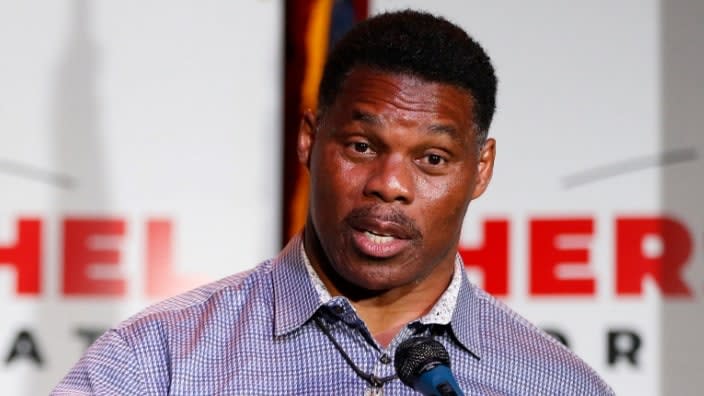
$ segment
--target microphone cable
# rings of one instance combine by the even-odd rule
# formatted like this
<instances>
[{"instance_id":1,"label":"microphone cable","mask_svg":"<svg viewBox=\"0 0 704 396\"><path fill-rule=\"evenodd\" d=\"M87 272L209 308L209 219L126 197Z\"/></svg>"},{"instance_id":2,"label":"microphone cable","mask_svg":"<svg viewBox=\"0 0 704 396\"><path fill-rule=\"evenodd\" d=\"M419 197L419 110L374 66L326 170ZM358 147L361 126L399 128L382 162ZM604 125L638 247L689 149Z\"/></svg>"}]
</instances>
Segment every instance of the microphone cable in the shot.
<instances>
[{"instance_id":1,"label":"microphone cable","mask_svg":"<svg viewBox=\"0 0 704 396\"><path fill-rule=\"evenodd\" d=\"M357 366L351 358L337 341L331 333L329 328L324 324L320 318L316 315L313 319L317 325L332 343L340 354L359 377L363 379L374 388L380 389L387 383L399 377L395 374L383 377L378 377L371 373L367 373Z\"/></svg>"}]
</instances>

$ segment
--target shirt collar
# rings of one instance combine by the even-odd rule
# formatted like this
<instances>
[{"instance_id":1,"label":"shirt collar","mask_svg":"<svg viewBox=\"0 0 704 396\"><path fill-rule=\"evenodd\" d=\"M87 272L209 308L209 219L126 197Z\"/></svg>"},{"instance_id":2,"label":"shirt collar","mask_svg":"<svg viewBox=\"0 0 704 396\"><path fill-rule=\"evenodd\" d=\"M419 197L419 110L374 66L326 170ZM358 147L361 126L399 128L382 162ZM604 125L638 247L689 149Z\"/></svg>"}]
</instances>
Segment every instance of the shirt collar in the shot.
<instances>
[{"instance_id":1,"label":"shirt collar","mask_svg":"<svg viewBox=\"0 0 704 396\"><path fill-rule=\"evenodd\" d=\"M272 267L274 302L274 336L280 336L288 333L296 329L308 321L322 304L317 292L314 287L307 272L300 252L303 245L301 233L292 238L282 251L274 260Z\"/></svg>"},{"instance_id":2,"label":"shirt collar","mask_svg":"<svg viewBox=\"0 0 704 396\"><path fill-rule=\"evenodd\" d=\"M299 327L309 320L321 306L331 301L331 296L309 262L303 246L301 233L292 238L279 255L274 260L272 273L274 285L274 335L280 336L292 331ZM449 286L431 310L419 320L422 324L449 324L456 339L465 348L477 357L481 356L481 314L483 302L476 289L468 280L461 258L457 256L455 264L455 272Z\"/></svg>"},{"instance_id":3,"label":"shirt collar","mask_svg":"<svg viewBox=\"0 0 704 396\"><path fill-rule=\"evenodd\" d=\"M432 324L439 324L446 325L451 322L452 316L457 304L458 294L460 289L462 273L464 272L459 256L455 261L455 266L452 279L447 288L429 312L419 319L420 323L427 325Z\"/></svg>"},{"instance_id":4,"label":"shirt collar","mask_svg":"<svg viewBox=\"0 0 704 396\"><path fill-rule=\"evenodd\" d=\"M311 282L320 300L321 304L325 304L329 302L332 298L332 297L324 284L318 275L313 268L308 257L303 244L301 244L299 251L302 259L304 263L305 268Z\"/></svg>"},{"instance_id":5,"label":"shirt collar","mask_svg":"<svg viewBox=\"0 0 704 396\"><path fill-rule=\"evenodd\" d=\"M483 294L478 287L470 283L461 260L459 257L458 260L462 265L462 270L461 283L457 298L457 303L454 310L450 324L453 333L458 342L468 351L478 358L481 358L483 352L482 348L483 320L486 320L484 314L486 310L485 306L486 302Z\"/></svg>"}]
</instances>

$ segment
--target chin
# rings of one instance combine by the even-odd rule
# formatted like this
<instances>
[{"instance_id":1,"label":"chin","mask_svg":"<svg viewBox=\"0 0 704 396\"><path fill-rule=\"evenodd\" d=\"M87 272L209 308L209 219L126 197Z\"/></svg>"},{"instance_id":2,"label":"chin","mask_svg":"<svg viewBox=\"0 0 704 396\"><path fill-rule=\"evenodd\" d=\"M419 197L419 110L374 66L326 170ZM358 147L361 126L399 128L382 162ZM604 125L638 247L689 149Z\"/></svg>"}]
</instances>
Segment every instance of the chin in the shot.
<instances>
[{"instance_id":1,"label":"chin","mask_svg":"<svg viewBox=\"0 0 704 396\"><path fill-rule=\"evenodd\" d=\"M370 291L384 291L399 287L412 282L412 279L406 279L410 274L401 267L393 268L394 264L390 263L384 263L385 259L379 261L368 261L347 267L344 273L338 272L347 282L357 287Z\"/></svg>"}]
</instances>

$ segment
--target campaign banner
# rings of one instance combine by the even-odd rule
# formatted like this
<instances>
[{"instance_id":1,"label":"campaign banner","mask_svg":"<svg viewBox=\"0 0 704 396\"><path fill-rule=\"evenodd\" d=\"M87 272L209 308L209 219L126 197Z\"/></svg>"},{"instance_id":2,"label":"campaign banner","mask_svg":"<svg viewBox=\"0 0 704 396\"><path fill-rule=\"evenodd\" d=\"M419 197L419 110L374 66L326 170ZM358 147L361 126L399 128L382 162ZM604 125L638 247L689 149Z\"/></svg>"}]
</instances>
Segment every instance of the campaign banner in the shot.
<instances>
[{"instance_id":1,"label":"campaign banner","mask_svg":"<svg viewBox=\"0 0 704 396\"><path fill-rule=\"evenodd\" d=\"M202 283L253 267L279 250L281 230L282 1L171 1L111 2L103 0L0 1L0 234L0 382L8 395L47 394L97 335L148 305ZM563 342L599 372L619 395L696 395L703 386L700 334L704 333L702 185L704 138L700 132L704 97L704 54L700 50L704 9L701 2L597 1L576 4L544 0L530 2L420 1L374 0L370 12L406 7L426 9L460 24L488 50L499 76L498 109L489 135L498 140L494 179L485 195L470 205L460 250L472 279Z\"/></svg>"},{"instance_id":2,"label":"campaign banner","mask_svg":"<svg viewBox=\"0 0 704 396\"><path fill-rule=\"evenodd\" d=\"M35 1L0 1L0 310L0 382L6 395L46 395L68 371L95 337L148 305L201 284L249 268L277 253L280 246L280 199L281 29L282 4L277 1L121 1L69 0Z\"/></svg>"},{"instance_id":3,"label":"campaign banner","mask_svg":"<svg viewBox=\"0 0 704 396\"><path fill-rule=\"evenodd\" d=\"M704 364L698 358L704 350L699 338L704 332L704 270L703 161L704 146L702 102L704 98L704 54L700 48L704 7L701 2L609 1L578 2L538 1L412 1L374 0L372 12L408 7L424 9L444 16L463 27L486 48L495 65L499 81L497 112L489 135L497 139L497 156L493 180L484 196L470 204L460 250L471 275L480 284L526 317L564 342L596 370L620 395L699 395L704 385Z\"/></svg>"}]
</instances>

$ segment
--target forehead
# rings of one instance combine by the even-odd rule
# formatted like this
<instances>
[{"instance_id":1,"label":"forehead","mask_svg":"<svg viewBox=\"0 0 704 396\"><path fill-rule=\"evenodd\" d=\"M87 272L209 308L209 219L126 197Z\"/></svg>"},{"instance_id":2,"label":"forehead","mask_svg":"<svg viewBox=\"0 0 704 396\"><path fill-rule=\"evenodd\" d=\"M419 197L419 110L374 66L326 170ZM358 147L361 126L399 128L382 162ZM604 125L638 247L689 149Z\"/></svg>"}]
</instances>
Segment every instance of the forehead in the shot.
<instances>
[{"instance_id":1,"label":"forehead","mask_svg":"<svg viewBox=\"0 0 704 396\"><path fill-rule=\"evenodd\" d=\"M330 110L337 117L350 118L361 112L377 115L381 121L402 122L406 120L414 122L432 122L449 123L459 130L473 130L474 122L473 99L466 90L449 84L429 81L413 75L380 71L367 67L355 67L348 75L342 85Z\"/></svg>"}]
</instances>

